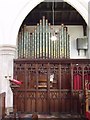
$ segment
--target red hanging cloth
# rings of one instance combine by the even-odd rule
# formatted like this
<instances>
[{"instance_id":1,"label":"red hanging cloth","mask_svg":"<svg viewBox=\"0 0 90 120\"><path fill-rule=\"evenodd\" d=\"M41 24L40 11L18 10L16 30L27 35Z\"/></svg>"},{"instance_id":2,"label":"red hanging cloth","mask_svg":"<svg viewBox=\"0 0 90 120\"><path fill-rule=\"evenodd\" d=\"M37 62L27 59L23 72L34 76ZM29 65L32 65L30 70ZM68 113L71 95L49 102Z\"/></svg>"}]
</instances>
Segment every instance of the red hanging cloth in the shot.
<instances>
[{"instance_id":1,"label":"red hanging cloth","mask_svg":"<svg viewBox=\"0 0 90 120\"><path fill-rule=\"evenodd\" d=\"M79 74L75 74L77 75L74 75L74 85L73 83L74 90L81 90L82 89L82 85L81 76Z\"/></svg>"}]
</instances>

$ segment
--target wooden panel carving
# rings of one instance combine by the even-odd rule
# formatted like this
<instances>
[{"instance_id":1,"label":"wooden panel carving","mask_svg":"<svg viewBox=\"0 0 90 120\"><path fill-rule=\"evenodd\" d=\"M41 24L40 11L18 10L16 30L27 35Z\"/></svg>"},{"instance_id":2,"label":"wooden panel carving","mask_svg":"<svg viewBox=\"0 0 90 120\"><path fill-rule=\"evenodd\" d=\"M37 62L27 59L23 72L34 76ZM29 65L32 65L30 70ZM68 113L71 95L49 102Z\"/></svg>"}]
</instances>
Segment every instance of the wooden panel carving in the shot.
<instances>
[{"instance_id":1,"label":"wooden panel carving","mask_svg":"<svg viewBox=\"0 0 90 120\"><path fill-rule=\"evenodd\" d=\"M80 114L82 110L81 110L82 108L81 106L82 100L85 100L84 88L85 86L84 87L85 80L90 80L90 65L89 67L90 60L49 60L51 59L43 60L38 60L32 59L34 60L15 60L14 63L14 78L19 80L23 82L23 85L15 90L14 91L14 107L16 107L17 111L25 112L30 113L36 112L41 113L51 113L55 112L60 113L76 113ZM85 101L84 102L84 106L85 108ZM90 87L89 85L88 88Z\"/></svg>"},{"instance_id":2,"label":"wooden panel carving","mask_svg":"<svg viewBox=\"0 0 90 120\"><path fill-rule=\"evenodd\" d=\"M62 111L60 112L67 113L71 113L71 101L72 103L71 98L71 92L69 91L62 91L61 94L61 109Z\"/></svg>"},{"instance_id":3,"label":"wooden panel carving","mask_svg":"<svg viewBox=\"0 0 90 120\"><path fill-rule=\"evenodd\" d=\"M26 100L26 105L25 103L26 111L27 113L31 113L36 111L36 106L35 108L36 104L36 92L34 91L27 91L25 98Z\"/></svg>"},{"instance_id":4,"label":"wooden panel carving","mask_svg":"<svg viewBox=\"0 0 90 120\"><path fill-rule=\"evenodd\" d=\"M18 111L23 112L25 111L25 92L21 91L18 91L15 95L15 102L16 106L15 106ZM17 102L16 103L16 101L17 101Z\"/></svg>"},{"instance_id":5,"label":"wooden panel carving","mask_svg":"<svg viewBox=\"0 0 90 120\"><path fill-rule=\"evenodd\" d=\"M57 112L58 113L60 108L59 101L60 101L59 92L60 91L50 91L50 101L49 99L50 105L50 112L52 113L53 112Z\"/></svg>"},{"instance_id":6,"label":"wooden panel carving","mask_svg":"<svg viewBox=\"0 0 90 120\"><path fill-rule=\"evenodd\" d=\"M48 101L47 91L40 91L38 92L37 103L37 111L41 113L47 113L48 109L47 99Z\"/></svg>"}]
</instances>

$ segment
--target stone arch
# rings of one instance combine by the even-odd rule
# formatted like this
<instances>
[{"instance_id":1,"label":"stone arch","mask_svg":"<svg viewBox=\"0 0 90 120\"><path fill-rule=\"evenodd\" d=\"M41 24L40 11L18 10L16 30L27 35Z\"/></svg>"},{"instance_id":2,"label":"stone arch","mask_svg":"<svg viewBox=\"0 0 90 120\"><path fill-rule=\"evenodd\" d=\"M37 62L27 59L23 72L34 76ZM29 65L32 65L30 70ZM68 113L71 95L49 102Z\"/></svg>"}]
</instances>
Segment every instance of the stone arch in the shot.
<instances>
[{"instance_id":1,"label":"stone arch","mask_svg":"<svg viewBox=\"0 0 90 120\"><path fill-rule=\"evenodd\" d=\"M19 29L22 23L25 18L29 13L32 9L33 9L39 4L45 0L36 0L35 2L33 1L34 0L30 1L26 0L28 1L25 1L24 7L23 5L22 8L19 12L18 10L18 15L14 21L13 25L12 26L12 34L10 39L15 41L14 42L13 41L14 45L16 45L16 41ZM87 24L88 22L88 12L85 8L79 1L79 0L72 1L70 0L63 0L66 2L76 9L81 15L83 17L86 22Z\"/></svg>"}]
</instances>

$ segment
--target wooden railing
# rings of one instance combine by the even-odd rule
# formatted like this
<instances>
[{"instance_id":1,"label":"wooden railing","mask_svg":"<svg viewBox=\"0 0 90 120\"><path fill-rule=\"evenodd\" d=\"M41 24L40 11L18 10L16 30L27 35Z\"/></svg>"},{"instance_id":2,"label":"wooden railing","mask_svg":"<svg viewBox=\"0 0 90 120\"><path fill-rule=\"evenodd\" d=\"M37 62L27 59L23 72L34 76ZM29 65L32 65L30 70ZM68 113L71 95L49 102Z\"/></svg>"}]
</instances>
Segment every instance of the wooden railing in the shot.
<instances>
[{"instance_id":1,"label":"wooden railing","mask_svg":"<svg viewBox=\"0 0 90 120\"><path fill-rule=\"evenodd\" d=\"M5 92L4 92L0 94L0 119L4 118L5 114L5 94L6 96Z\"/></svg>"}]
</instances>

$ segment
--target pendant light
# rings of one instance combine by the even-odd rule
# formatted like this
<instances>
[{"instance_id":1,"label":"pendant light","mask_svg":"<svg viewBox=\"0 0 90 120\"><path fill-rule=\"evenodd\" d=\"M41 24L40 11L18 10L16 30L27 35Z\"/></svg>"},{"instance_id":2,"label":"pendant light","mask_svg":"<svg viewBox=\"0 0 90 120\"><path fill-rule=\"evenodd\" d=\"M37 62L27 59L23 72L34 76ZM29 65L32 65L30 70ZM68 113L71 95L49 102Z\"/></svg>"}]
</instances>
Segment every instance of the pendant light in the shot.
<instances>
[{"instance_id":1,"label":"pendant light","mask_svg":"<svg viewBox=\"0 0 90 120\"><path fill-rule=\"evenodd\" d=\"M58 40L57 39L57 38L54 28L54 20L55 22L54 18L55 14L54 13L54 2L53 0L52 7L52 13L53 19L52 17L53 21L53 32L51 36L51 40L54 41Z\"/></svg>"}]
</instances>

